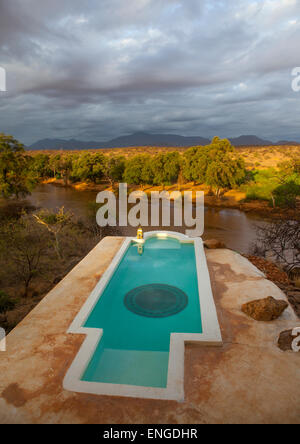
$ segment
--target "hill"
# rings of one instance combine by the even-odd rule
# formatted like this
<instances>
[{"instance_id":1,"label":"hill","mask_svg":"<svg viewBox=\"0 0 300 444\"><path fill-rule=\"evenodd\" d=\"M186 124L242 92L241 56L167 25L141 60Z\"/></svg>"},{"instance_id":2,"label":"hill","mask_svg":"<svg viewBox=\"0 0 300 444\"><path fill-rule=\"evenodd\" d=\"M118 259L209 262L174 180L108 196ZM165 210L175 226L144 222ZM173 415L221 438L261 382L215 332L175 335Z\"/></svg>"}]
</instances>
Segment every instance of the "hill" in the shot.
<instances>
[{"instance_id":1,"label":"hill","mask_svg":"<svg viewBox=\"0 0 300 444\"><path fill-rule=\"evenodd\" d=\"M65 150L69 151L74 150L97 149L136 147L140 146L155 147L186 147L198 145L206 145L210 143L210 139L199 136L188 137L174 134L151 134L144 132L138 132L133 134L112 139L106 142L88 141L82 141L74 139L69 140L61 139L44 139L37 142L27 148L31 150ZM233 145L238 147L243 146L270 146L275 145L271 141L262 139L254 135L243 135L236 138L229 138ZM295 142L277 143L282 145L287 144L293 145L297 143Z\"/></svg>"},{"instance_id":2,"label":"hill","mask_svg":"<svg viewBox=\"0 0 300 444\"><path fill-rule=\"evenodd\" d=\"M231 138L229 139L234 146L266 146L273 145L273 142L266 140L260 138L254 135L242 135L242 136L235 138Z\"/></svg>"}]
</instances>

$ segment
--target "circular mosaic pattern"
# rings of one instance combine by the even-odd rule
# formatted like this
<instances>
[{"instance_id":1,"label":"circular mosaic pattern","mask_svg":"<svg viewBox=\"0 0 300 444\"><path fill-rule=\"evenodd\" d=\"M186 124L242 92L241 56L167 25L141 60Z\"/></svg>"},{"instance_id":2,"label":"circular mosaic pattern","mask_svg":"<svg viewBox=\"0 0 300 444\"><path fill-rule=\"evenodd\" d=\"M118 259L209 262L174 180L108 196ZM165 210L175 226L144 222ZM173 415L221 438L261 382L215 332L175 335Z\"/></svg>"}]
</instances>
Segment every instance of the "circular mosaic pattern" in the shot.
<instances>
[{"instance_id":1,"label":"circular mosaic pattern","mask_svg":"<svg viewBox=\"0 0 300 444\"><path fill-rule=\"evenodd\" d=\"M133 289L125 295L124 302L126 308L132 312L141 316L147 317L160 318L174 315L182 311L188 305L188 296L181 290L172 286L161 284L150 284Z\"/></svg>"}]
</instances>

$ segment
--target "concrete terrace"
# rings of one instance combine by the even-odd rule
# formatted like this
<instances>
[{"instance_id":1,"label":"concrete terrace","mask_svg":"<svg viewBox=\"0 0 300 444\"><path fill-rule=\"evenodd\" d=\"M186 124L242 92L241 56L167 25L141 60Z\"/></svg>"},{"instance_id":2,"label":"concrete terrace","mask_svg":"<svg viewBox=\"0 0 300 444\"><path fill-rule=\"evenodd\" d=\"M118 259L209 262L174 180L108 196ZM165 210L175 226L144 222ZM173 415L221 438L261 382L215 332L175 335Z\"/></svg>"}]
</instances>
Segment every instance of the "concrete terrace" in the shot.
<instances>
[{"instance_id":1,"label":"concrete terrace","mask_svg":"<svg viewBox=\"0 0 300 444\"><path fill-rule=\"evenodd\" d=\"M279 351L276 344L280 332L300 325L290 306L280 319L271 323L262 323L252 320L241 312L240 307L244 302L269 296L282 299L286 297L275 285L265 279L262 273L241 256L230 250L210 250L206 252L224 345L220 347L185 346L185 401L181 403L176 402L90 395L65 391L62 387L63 378L84 340L82 335L67 334L67 329L124 241L122 237L107 237L100 242L81 263L76 266L7 337L7 352L0 352L0 423L210 423L300 423L300 354Z\"/></svg>"}]
</instances>

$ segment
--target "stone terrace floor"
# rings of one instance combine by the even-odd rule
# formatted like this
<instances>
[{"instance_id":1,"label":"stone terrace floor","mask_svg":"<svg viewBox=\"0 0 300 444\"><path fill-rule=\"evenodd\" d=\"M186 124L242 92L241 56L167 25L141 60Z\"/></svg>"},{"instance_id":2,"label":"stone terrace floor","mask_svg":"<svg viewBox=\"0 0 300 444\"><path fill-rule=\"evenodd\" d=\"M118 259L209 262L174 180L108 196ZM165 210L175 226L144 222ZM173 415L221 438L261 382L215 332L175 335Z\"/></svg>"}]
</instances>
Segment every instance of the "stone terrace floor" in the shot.
<instances>
[{"instance_id":1,"label":"stone terrace floor","mask_svg":"<svg viewBox=\"0 0 300 444\"><path fill-rule=\"evenodd\" d=\"M278 349L276 344L280 332L300 325L290 306L279 320L268 323L255 322L240 311L242 304L251 300L272 296L279 299L286 298L281 291L244 258L230 250L210 250L206 252L224 345L220 348L214 347L186 346L185 357L185 400L182 404L177 402L89 395L65 391L62 387L63 378L83 342L84 336L67 334L67 329L125 239L118 237L107 237L101 241L80 264L75 267L7 337L7 352L0 352L0 423L171 423L300 423L300 353L283 352Z\"/></svg>"}]
</instances>

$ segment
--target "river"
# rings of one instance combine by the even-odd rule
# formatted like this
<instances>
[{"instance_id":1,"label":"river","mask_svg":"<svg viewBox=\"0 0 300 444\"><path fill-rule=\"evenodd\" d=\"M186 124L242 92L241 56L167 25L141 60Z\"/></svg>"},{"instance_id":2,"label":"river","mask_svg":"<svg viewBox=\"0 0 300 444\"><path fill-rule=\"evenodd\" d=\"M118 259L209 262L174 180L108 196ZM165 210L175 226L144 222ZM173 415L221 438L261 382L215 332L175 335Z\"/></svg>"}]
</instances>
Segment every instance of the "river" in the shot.
<instances>
[{"instance_id":1,"label":"river","mask_svg":"<svg viewBox=\"0 0 300 444\"><path fill-rule=\"evenodd\" d=\"M260 222L264 222L261 217L251 214L247 214L236 209L218 209L207 207L205 210L205 231L203 237L205 239L213 238L223 241L230 248L242 253L249 253L251 246L256 240L256 227ZM90 202L95 202L97 191L79 191L71 187L65 187L48 184L40 184L26 200L29 203L37 207L52 209L56 209L62 206L71 211L79 218L84 218L87 214ZM117 228L113 230L115 235L134 235L137 229L133 228ZM180 230L171 226L165 229L180 231L184 231L184 229ZM147 231L154 229L158 227L149 227L144 230Z\"/></svg>"}]
</instances>

